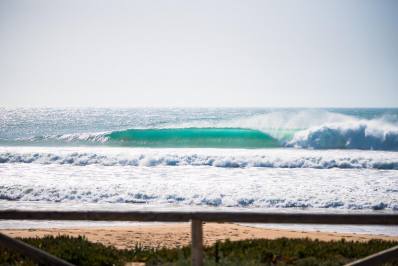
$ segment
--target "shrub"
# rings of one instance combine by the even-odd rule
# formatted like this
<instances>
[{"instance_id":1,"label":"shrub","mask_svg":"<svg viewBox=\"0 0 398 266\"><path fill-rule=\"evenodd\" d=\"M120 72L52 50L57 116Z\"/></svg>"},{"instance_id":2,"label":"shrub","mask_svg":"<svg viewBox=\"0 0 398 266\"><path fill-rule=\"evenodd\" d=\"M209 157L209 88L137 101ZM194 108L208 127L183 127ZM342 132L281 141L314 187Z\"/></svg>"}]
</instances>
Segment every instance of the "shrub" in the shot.
<instances>
[{"instance_id":1,"label":"shrub","mask_svg":"<svg viewBox=\"0 0 398 266\"><path fill-rule=\"evenodd\" d=\"M378 240L372 240L368 242L349 242L344 240L327 242L305 239L293 239L282 238L273 240L259 239L255 240L233 241L218 242L211 246L205 248L205 265L298 265L302 266L321 265L327 266L342 265L353 260L370 255L398 244L398 242L394 242ZM82 237L58 236L47 236L43 238L26 238L21 240L40 248L54 255L77 265L123 265L130 261L144 262L148 265L190 265L190 247L168 249L164 248L156 249L143 247L138 245L128 250L119 250L113 247L108 247L98 243L93 243ZM37 265L24 256L0 247L0 265L17 265L30 266ZM398 265L398 261L394 261L387 265Z\"/></svg>"}]
</instances>

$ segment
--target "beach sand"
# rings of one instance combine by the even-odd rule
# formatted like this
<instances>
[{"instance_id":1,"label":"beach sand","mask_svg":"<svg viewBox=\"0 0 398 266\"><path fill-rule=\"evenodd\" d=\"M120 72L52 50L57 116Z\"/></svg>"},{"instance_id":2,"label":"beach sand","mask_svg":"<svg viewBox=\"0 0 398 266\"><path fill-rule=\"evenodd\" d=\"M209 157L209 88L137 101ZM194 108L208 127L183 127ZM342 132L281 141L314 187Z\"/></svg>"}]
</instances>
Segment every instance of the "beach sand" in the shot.
<instances>
[{"instance_id":1,"label":"beach sand","mask_svg":"<svg viewBox=\"0 0 398 266\"><path fill-rule=\"evenodd\" d=\"M178 247L190 245L190 224L186 223L174 224L126 226L120 227L98 227L76 228L24 229L4 229L0 231L12 237L42 237L46 235L66 235L75 236L84 235L89 240L93 242L98 242L109 246L113 246L120 249L131 248L137 245L141 245L147 247ZM325 241L339 240L343 238L349 241L367 241L373 239L394 240L398 241L398 236L371 235L361 234L340 233L297 231L282 229L275 229L252 227L243 225L226 223L222 224L218 223L206 223L204 226L204 245L211 245L218 240L273 239L284 237L291 238L304 238L317 239Z\"/></svg>"}]
</instances>

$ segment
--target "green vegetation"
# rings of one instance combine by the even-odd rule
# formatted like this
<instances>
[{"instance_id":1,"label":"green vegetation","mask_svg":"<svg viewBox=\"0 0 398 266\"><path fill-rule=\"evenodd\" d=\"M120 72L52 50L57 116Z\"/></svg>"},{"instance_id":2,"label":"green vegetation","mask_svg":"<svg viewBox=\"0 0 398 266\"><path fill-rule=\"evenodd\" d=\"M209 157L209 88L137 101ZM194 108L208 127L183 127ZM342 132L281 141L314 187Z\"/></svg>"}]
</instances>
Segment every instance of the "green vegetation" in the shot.
<instances>
[{"instance_id":1,"label":"green vegetation","mask_svg":"<svg viewBox=\"0 0 398 266\"><path fill-rule=\"evenodd\" d=\"M290 239L282 238L274 240L261 240L231 241L221 242L205 249L205 265L308 265L342 265L348 262L377 252L391 247L398 244L398 242L392 242L377 240L373 240L366 243L343 241L327 242L305 239ZM77 265L122 265L126 262L138 261L145 262L149 265L189 265L190 259L190 251L189 247L172 249L151 249L138 246L130 250L120 250L97 243L88 242L84 237L50 236L42 238L28 238L22 240L40 248ZM1 248L0 253L0 265L36 265L20 254ZM398 265L398 258L397 260L387 265Z\"/></svg>"}]
</instances>

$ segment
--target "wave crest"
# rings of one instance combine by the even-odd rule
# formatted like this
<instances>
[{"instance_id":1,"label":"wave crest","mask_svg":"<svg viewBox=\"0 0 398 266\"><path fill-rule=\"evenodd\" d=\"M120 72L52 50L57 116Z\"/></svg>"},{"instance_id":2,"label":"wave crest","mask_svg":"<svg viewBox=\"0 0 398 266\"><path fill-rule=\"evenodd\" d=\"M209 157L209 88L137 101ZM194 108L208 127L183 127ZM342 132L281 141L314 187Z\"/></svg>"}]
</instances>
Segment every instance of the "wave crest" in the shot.
<instances>
[{"instance_id":1,"label":"wave crest","mask_svg":"<svg viewBox=\"0 0 398 266\"><path fill-rule=\"evenodd\" d=\"M291 147L317 149L346 149L385 150L394 151L398 150L398 125L396 119L381 117L369 119L359 119L353 116L330 112L313 110L299 111L271 112L267 114L250 116L245 118L239 117L228 120L224 120L211 123L202 121L185 124L178 123L164 128L134 128L95 133L82 133L40 136L22 139L3 141L7 144L18 145L22 144L51 146L52 145L79 145L102 146L159 147L180 148L184 147L197 148L258 148L281 147Z\"/></svg>"}]
</instances>

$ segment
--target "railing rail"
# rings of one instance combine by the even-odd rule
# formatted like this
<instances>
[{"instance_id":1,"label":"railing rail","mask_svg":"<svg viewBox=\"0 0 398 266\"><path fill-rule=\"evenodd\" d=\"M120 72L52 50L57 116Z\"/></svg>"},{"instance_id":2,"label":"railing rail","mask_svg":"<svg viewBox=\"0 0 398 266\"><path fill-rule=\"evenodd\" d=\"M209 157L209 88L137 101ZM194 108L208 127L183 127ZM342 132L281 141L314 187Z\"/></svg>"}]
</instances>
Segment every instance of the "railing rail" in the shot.
<instances>
[{"instance_id":1,"label":"railing rail","mask_svg":"<svg viewBox=\"0 0 398 266\"><path fill-rule=\"evenodd\" d=\"M368 225L398 225L398 214L337 214L315 213L278 213L256 212L174 212L130 211L32 211L10 210L4 210L0 212L0 219L13 220L79 220L102 221L125 221L166 222L187 222L195 219L208 222L227 222L250 223L266 223L311 224L335 224Z\"/></svg>"},{"instance_id":2,"label":"railing rail","mask_svg":"<svg viewBox=\"0 0 398 266\"><path fill-rule=\"evenodd\" d=\"M314 213L271 213L249 212L162 212L140 211L38 211L4 210L0 212L0 219L7 220L69 220L112 221L134 221L157 222L186 222L191 221L192 249L192 265L203 265L203 233L202 222L227 222L250 223L268 223L301 224L331 224L335 225L339 224L362 225L398 225L398 214L336 214ZM386 261L398 257L398 248L383 253L375 260L375 257L370 256L373 261ZM5 239L4 235L0 234L0 244L7 245L11 248L13 247L12 241ZM19 245L18 251L23 253L25 249L30 251L24 253L30 255L36 251ZM369 265L365 258L351 265Z\"/></svg>"},{"instance_id":3,"label":"railing rail","mask_svg":"<svg viewBox=\"0 0 398 266\"><path fill-rule=\"evenodd\" d=\"M1 233L0 234L0 245L5 246L3 247L9 248L21 253L37 262L41 263L43 265L49 265L70 266L75 266L70 263L56 257L48 253L37 248L27 244L22 241L15 239Z\"/></svg>"}]
</instances>

